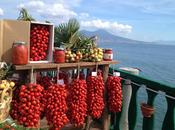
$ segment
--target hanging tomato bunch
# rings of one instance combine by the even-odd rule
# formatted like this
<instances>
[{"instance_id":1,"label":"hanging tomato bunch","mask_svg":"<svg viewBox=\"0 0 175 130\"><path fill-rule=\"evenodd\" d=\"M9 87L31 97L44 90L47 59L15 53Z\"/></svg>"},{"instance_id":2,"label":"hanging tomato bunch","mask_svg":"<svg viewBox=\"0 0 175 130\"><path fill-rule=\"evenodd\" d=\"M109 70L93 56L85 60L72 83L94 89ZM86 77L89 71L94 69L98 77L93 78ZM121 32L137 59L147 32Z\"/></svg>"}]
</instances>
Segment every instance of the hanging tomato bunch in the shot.
<instances>
[{"instance_id":1,"label":"hanging tomato bunch","mask_svg":"<svg viewBox=\"0 0 175 130\"><path fill-rule=\"evenodd\" d=\"M67 109L66 99L67 97L67 89L66 91L65 86L59 85L53 85L49 87L45 95L44 99L46 99L45 106L46 118L48 122L49 126L50 124L54 129L58 129L62 128L66 123L67 125L68 119L66 115Z\"/></svg>"},{"instance_id":2,"label":"hanging tomato bunch","mask_svg":"<svg viewBox=\"0 0 175 130\"><path fill-rule=\"evenodd\" d=\"M47 52L48 54L49 38L49 28L47 26L43 25L32 25L31 30L30 45L30 60L33 61L46 60Z\"/></svg>"},{"instance_id":3,"label":"hanging tomato bunch","mask_svg":"<svg viewBox=\"0 0 175 130\"><path fill-rule=\"evenodd\" d=\"M87 87L86 82L85 80L78 79L74 79L71 84L70 87L68 99L68 103L69 111L68 115L71 123L78 127L82 126L85 120L87 109L87 105L86 100L87 96L86 93L87 95L87 89L86 91Z\"/></svg>"},{"instance_id":4,"label":"hanging tomato bunch","mask_svg":"<svg viewBox=\"0 0 175 130\"><path fill-rule=\"evenodd\" d=\"M19 104L18 109L19 113L18 117L17 121L18 119L19 124L24 125L26 127L32 127L30 128L38 127L40 118L40 105L41 107L40 100L42 95L43 87L37 84L30 84L26 86L24 85L21 86L19 94Z\"/></svg>"},{"instance_id":5,"label":"hanging tomato bunch","mask_svg":"<svg viewBox=\"0 0 175 130\"><path fill-rule=\"evenodd\" d=\"M101 75L101 74L97 76L88 76L87 81L88 95L87 93L88 100L87 98L88 102L87 100L88 106L88 114L94 118L98 118L97 119L101 117L104 107L104 84L103 79Z\"/></svg>"},{"instance_id":6,"label":"hanging tomato bunch","mask_svg":"<svg viewBox=\"0 0 175 130\"><path fill-rule=\"evenodd\" d=\"M108 100L109 110L112 112L119 112L121 111L122 103L122 93L121 82L121 78L116 76L109 76L107 80L107 86L108 96Z\"/></svg>"}]
</instances>

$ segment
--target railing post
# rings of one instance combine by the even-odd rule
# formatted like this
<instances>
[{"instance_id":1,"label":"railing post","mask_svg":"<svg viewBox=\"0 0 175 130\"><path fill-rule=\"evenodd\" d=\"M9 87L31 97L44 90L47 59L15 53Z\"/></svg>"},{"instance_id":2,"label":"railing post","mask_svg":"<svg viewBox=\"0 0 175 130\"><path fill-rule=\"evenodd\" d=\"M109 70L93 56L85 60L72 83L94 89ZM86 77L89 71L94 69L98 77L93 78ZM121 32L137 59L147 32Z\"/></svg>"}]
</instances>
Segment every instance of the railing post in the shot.
<instances>
[{"instance_id":1,"label":"railing post","mask_svg":"<svg viewBox=\"0 0 175 130\"><path fill-rule=\"evenodd\" d=\"M119 126L120 128L120 130L129 130L128 123L128 115L129 105L132 93L131 81L130 80L126 80L123 87L123 104L121 117Z\"/></svg>"},{"instance_id":2,"label":"railing post","mask_svg":"<svg viewBox=\"0 0 175 130\"><path fill-rule=\"evenodd\" d=\"M147 118L148 117L144 117L143 120L143 130L153 130L154 124L154 113L152 116ZM148 98L147 104L151 106L153 106L153 103L155 98L157 94L158 93L155 93L151 91L147 90Z\"/></svg>"},{"instance_id":3,"label":"railing post","mask_svg":"<svg viewBox=\"0 0 175 130\"><path fill-rule=\"evenodd\" d=\"M128 115L129 113L129 119L128 117L129 123L129 130L134 130L136 124L137 114L137 92L139 88L137 85L132 84L132 94L130 103L129 107L129 111Z\"/></svg>"},{"instance_id":4,"label":"railing post","mask_svg":"<svg viewBox=\"0 0 175 130\"><path fill-rule=\"evenodd\" d=\"M167 104L167 110L164 120L162 128L162 130L174 130L175 128L174 123L174 119L175 117L174 116L175 102L174 100L167 97L166 98L168 106Z\"/></svg>"}]
</instances>

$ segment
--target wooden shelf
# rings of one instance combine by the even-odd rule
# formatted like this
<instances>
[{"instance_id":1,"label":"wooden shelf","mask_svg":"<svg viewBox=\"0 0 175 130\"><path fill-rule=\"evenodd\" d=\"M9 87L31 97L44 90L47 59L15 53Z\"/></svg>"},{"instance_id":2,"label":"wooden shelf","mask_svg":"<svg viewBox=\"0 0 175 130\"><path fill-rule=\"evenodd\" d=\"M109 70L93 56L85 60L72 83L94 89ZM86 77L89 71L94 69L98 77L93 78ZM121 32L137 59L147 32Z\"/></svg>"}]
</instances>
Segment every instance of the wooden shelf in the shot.
<instances>
[{"instance_id":1,"label":"wooden shelf","mask_svg":"<svg viewBox=\"0 0 175 130\"><path fill-rule=\"evenodd\" d=\"M62 68L77 68L79 65L81 68L92 67L98 64L99 65L105 65L116 64L119 62L115 61L102 61L100 62L87 62L71 63L61 63L55 64L57 63L32 63L25 65L14 65L14 69L17 70L29 70L33 68L34 69L40 70L41 68L41 70L46 69L56 69L57 67Z\"/></svg>"}]
</instances>

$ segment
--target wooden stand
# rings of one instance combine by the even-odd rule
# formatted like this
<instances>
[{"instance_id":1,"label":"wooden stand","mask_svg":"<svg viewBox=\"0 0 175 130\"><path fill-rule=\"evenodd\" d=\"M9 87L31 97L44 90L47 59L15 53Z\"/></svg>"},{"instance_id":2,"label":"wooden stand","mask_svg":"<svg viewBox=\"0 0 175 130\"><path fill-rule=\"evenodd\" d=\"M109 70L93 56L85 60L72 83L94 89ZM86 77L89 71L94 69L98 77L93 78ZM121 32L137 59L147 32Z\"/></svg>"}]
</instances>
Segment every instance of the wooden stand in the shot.
<instances>
[{"instance_id":1,"label":"wooden stand","mask_svg":"<svg viewBox=\"0 0 175 130\"><path fill-rule=\"evenodd\" d=\"M103 68L103 76L104 82L106 82L108 75L109 69L109 65L112 64L117 64L117 61L103 61L101 62L87 62L71 63L59 63L61 64L49 63L46 64L42 63L36 63L24 65L15 65L14 68L17 72L24 71L28 72L28 76L29 74L30 76L32 71L36 72L45 71L55 70L59 67L62 70L69 70L73 69L78 68L79 65L81 69L82 68L86 68L88 69L96 67L97 65L101 65ZM104 130L109 130L110 120L110 115L109 115L107 110L107 106L106 106L103 113L102 117L103 121L102 128ZM87 125L88 127L86 130L87 130L91 129L89 127L89 122L90 124L91 120L89 116L89 120ZM106 100L106 90L105 93L104 97ZM26 71L27 70L29 71Z\"/></svg>"}]
</instances>

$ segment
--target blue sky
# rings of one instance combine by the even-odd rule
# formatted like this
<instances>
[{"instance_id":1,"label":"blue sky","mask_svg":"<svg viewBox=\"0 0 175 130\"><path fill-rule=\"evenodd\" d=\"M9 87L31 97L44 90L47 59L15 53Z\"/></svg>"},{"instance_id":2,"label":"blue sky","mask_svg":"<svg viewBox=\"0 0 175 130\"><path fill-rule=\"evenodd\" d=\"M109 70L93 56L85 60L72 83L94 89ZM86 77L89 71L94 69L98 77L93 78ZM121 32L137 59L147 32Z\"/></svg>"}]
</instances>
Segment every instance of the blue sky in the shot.
<instances>
[{"instance_id":1,"label":"blue sky","mask_svg":"<svg viewBox=\"0 0 175 130\"><path fill-rule=\"evenodd\" d=\"M73 17L77 18L80 21L82 29L90 30L103 29L113 34L133 39L146 41L167 40L175 40L175 0L0 0L0 19L6 18L7 19L15 19L18 17L20 8L23 7L27 8L30 13L33 17L39 21L47 20L52 22L57 25L62 22L64 22Z\"/></svg>"}]
</instances>

